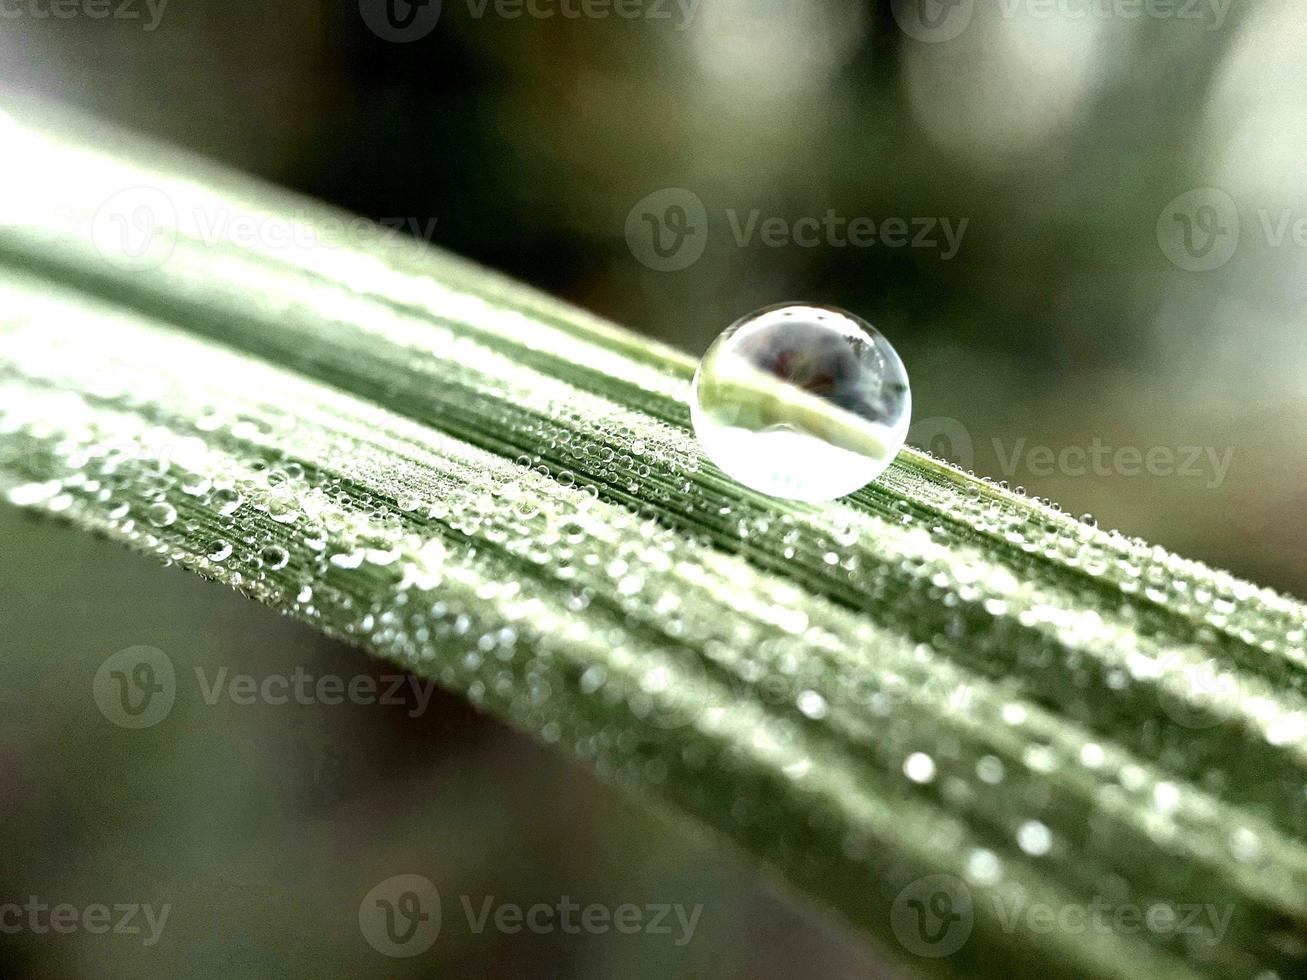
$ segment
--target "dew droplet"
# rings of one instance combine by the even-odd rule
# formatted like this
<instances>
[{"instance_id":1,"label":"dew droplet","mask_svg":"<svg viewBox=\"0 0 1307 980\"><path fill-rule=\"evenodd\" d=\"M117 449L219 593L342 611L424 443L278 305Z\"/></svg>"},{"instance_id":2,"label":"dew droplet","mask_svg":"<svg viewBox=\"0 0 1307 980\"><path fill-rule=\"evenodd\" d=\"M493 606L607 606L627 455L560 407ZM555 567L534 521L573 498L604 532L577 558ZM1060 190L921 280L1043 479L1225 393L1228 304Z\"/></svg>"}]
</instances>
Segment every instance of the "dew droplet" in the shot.
<instances>
[{"instance_id":1,"label":"dew droplet","mask_svg":"<svg viewBox=\"0 0 1307 980\"><path fill-rule=\"evenodd\" d=\"M208 493L212 486L212 481L203 475L197 474L186 474L181 481L181 490L191 496L201 497Z\"/></svg>"},{"instance_id":2,"label":"dew droplet","mask_svg":"<svg viewBox=\"0 0 1307 980\"><path fill-rule=\"evenodd\" d=\"M56 495L61 488L60 482L56 480L51 481L26 483L12 488L7 495L10 502L17 506L26 507L45 501Z\"/></svg>"},{"instance_id":3,"label":"dew droplet","mask_svg":"<svg viewBox=\"0 0 1307 980\"><path fill-rule=\"evenodd\" d=\"M903 772L912 781L921 784L929 783L934 779L936 772L936 767L933 759L924 752L916 752L907 757L903 766Z\"/></svg>"},{"instance_id":4,"label":"dew droplet","mask_svg":"<svg viewBox=\"0 0 1307 980\"><path fill-rule=\"evenodd\" d=\"M264 567L273 571L279 570L285 567L289 560L289 555L286 549L278 545L268 545L261 550L260 557Z\"/></svg>"},{"instance_id":5,"label":"dew droplet","mask_svg":"<svg viewBox=\"0 0 1307 980\"><path fill-rule=\"evenodd\" d=\"M814 720L819 720L825 717L828 711L828 706L824 697L816 691L805 690L797 697L797 705L800 711L807 717Z\"/></svg>"},{"instance_id":6,"label":"dew droplet","mask_svg":"<svg viewBox=\"0 0 1307 980\"><path fill-rule=\"evenodd\" d=\"M905 442L911 414L911 399L906 370L890 343L865 321L838 309L804 305L770 307L739 320L720 335L706 352L694 378L690 406L695 432L707 455L726 473L746 486L773 496L806 501L827 501L852 493L883 473Z\"/></svg>"},{"instance_id":7,"label":"dew droplet","mask_svg":"<svg viewBox=\"0 0 1307 980\"><path fill-rule=\"evenodd\" d=\"M149 506L146 511L146 517L150 524L156 527L163 528L171 525L177 520L177 513L174 507L165 502L157 502Z\"/></svg>"},{"instance_id":8,"label":"dew droplet","mask_svg":"<svg viewBox=\"0 0 1307 980\"><path fill-rule=\"evenodd\" d=\"M979 884L991 885L997 882L1001 876L1001 863L996 855L992 851L982 848L977 848L971 852L968 858L966 869L969 878Z\"/></svg>"},{"instance_id":9,"label":"dew droplet","mask_svg":"<svg viewBox=\"0 0 1307 980\"><path fill-rule=\"evenodd\" d=\"M1034 820L1025 821L1017 830L1017 841L1019 846L1023 851L1032 856L1044 856L1050 851L1052 844L1052 836L1048 827L1040 821Z\"/></svg>"},{"instance_id":10,"label":"dew droplet","mask_svg":"<svg viewBox=\"0 0 1307 980\"><path fill-rule=\"evenodd\" d=\"M240 507L243 501L242 495L228 486L214 490L210 501L222 516L230 516Z\"/></svg>"}]
</instances>

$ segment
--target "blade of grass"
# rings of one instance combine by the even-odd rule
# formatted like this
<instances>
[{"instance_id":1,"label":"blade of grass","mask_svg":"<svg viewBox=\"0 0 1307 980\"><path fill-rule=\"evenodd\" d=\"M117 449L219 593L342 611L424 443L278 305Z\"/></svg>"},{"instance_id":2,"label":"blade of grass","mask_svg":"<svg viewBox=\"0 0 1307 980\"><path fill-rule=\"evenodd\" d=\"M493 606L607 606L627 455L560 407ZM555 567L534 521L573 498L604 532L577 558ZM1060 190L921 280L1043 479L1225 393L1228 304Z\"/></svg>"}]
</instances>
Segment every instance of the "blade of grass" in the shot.
<instances>
[{"instance_id":1,"label":"blade of grass","mask_svg":"<svg viewBox=\"0 0 1307 980\"><path fill-rule=\"evenodd\" d=\"M1100 531L908 450L875 487L829 507L787 505L743 490L700 459L685 419L689 360L494 275L415 243L341 240L337 215L183 158L27 105L7 128L17 178L1 209L0 474L12 502L54 513L208 576L440 681L594 765L600 773L692 816L920 967L958 976L1290 976L1301 961L1307 892L1304 799L1304 610L1297 602L1111 532ZM175 210L161 263L105 260L102 206L142 186ZM1028 909L1092 909L1163 905L1216 910L1201 932L1135 927L1040 929ZM920 929L921 878L942 873L970 900L967 941L944 957ZM240 241L210 233L227 216L246 216L261 233Z\"/></svg>"}]
</instances>

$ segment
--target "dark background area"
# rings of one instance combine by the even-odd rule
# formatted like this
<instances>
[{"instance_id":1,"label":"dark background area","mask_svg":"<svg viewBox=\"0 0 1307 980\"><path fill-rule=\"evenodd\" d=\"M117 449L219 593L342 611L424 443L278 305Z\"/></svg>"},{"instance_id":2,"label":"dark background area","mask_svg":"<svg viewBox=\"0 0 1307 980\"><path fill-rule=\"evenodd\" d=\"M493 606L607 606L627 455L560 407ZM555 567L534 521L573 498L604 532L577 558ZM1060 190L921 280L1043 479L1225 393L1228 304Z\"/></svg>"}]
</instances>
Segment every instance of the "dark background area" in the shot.
<instances>
[{"instance_id":1,"label":"dark background area","mask_svg":"<svg viewBox=\"0 0 1307 980\"><path fill-rule=\"evenodd\" d=\"M928 27L916 2L701 0L692 9L644 0L636 17L508 17L474 0L447 0L423 38L399 44L370 29L358 2L171 0L157 19L139 2L137 18L43 17L26 0L0 22L3 85L79 107L351 210L434 229L430 240L696 354L739 315L787 299L842 305L873 322L899 349L913 382L917 443L1111 526L1303 597L1307 592L1306 347L1302 326L1307 218L1307 14L1289 0L1134 6L1109 2L926 4L941 26ZM713 844L657 818L545 751L440 696L421 719L375 707L218 709L183 696L167 721L141 733L112 728L91 705L88 680L109 653L140 643L162 648L176 663L226 664L239 671L375 672L364 658L201 583L70 532L55 532L5 513L0 601L10 654L0 661L4 795L15 802L0 831L0 894L77 902L172 901L176 910L163 942L151 948L105 936L0 936L0 976L837 976L875 973L875 960L836 926L780 897ZM683 949L650 937L470 936L454 896L492 893L521 904L566 894L592 901L703 902L701 932ZM414 960L384 960L358 937L358 898L376 881L401 871L427 874L445 895L446 926L431 953ZM815 243L737 236L755 211L757 221L899 220L931 241L853 245L817 230ZM683 268L659 269L632 228L668 219L667 202L703 205ZM1043 460L1079 460L1105 446L1099 473ZM954 255L944 246L940 218L962 232Z\"/></svg>"}]
</instances>

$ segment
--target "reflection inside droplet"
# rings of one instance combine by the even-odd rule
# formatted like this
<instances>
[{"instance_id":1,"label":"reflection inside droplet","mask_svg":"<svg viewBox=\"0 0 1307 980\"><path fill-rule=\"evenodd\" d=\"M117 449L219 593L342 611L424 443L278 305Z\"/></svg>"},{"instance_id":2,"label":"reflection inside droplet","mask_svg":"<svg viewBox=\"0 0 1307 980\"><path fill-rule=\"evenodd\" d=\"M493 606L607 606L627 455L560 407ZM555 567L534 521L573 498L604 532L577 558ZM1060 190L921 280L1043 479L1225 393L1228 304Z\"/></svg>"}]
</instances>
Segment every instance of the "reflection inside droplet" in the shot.
<instances>
[{"instance_id":1,"label":"reflection inside droplet","mask_svg":"<svg viewBox=\"0 0 1307 980\"><path fill-rule=\"evenodd\" d=\"M691 409L696 434L708 455L723 471L749 487L774 496L807 501L829 500L849 494L874 479L887 467L904 443L910 418L911 402L906 370L890 343L866 322L837 309L800 305L771 307L736 322L715 341L703 358L693 382Z\"/></svg>"}]
</instances>

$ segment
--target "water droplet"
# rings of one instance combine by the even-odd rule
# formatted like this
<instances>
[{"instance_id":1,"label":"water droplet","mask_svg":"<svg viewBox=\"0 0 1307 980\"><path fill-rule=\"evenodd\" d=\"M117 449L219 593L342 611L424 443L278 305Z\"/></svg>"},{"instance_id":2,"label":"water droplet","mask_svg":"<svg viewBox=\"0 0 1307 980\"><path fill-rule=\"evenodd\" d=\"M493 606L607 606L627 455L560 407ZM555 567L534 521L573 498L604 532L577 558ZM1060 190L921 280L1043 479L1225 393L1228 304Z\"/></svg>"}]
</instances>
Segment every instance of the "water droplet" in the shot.
<instances>
[{"instance_id":1,"label":"water droplet","mask_svg":"<svg viewBox=\"0 0 1307 980\"><path fill-rule=\"evenodd\" d=\"M1180 793L1175 784L1163 781L1158 783L1153 790L1154 805L1160 812L1169 814L1176 810L1180 802Z\"/></svg>"},{"instance_id":2,"label":"water droplet","mask_svg":"<svg viewBox=\"0 0 1307 980\"><path fill-rule=\"evenodd\" d=\"M1103 765L1106 759L1106 754L1103 748L1099 744L1090 742L1082 746L1080 752L1080 757L1082 764L1091 769L1097 768Z\"/></svg>"},{"instance_id":3,"label":"water droplet","mask_svg":"<svg viewBox=\"0 0 1307 980\"><path fill-rule=\"evenodd\" d=\"M232 554L233 548L230 542L222 539L216 539L210 543L207 556L210 561L217 562L223 562Z\"/></svg>"},{"instance_id":4,"label":"water droplet","mask_svg":"<svg viewBox=\"0 0 1307 980\"><path fill-rule=\"evenodd\" d=\"M1051 848L1052 842L1052 836L1048 827L1040 821L1032 820L1022 823L1017 832L1017 843L1024 852L1032 856L1041 856L1047 854Z\"/></svg>"},{"instance_id":5,"label":"water droplet","mask_svg":"<svg viewBox=\"0 0 1307 980\"><path fill-rule=\"evenodd\" d=\"M1001 864L997 856L989 849L977 848L970 853L967 863L967 873L969 878L979 884L989 885L997 882L1001 876Z\"/></svg>"},{"instance_id":6,"label":"water droplet","mask_svg":"<svg viewBox=\"0 0 1307 980\"><path fill-rule=\"evenodd\" d=\"M824 696L812 690L805 690L797 697L797 705L800 711L807 717L814 720L819 720L825 717L828 711L828 706Z\"/></svg>"},{"instance_id":7,"label":"water droplet","mask_svg":"<svg viewBox=\"0 0 1307 980\"><path fill-rule=\"evenodd\" d=\"M922 752L915 752L907 757L903 766L903 772L912 781L921 784L929 783L934 779L936 772L936 765L930 756Z\"/></svg>"},{"instance_id":8,"label":"water droplet","mask_svg":"<svg viewBox=\"0 0 1307 980\"><path fill-rule=\"evenodd\" d=\"M337 567L347 569L355 569L361 566L365 557L365 552L362 550L353 550L355 551L337 553L330 556L329 560L331 564Z\"/></svg>"},{"instance_id":9,"label":"water droplet","mask_svg":"<svg viewBox=\"0 0 1307 980\"><path fill-rule=\"evenodd\" d=\"M213 491L211 502L221 515L230 516L240 507L243 501L242 495L233 489L226 487Z\"/></svg>"},{"instance_id":10,"label":"water droplet","mask_svg":"<svg viewBox=\"0 0 1307 980\"><path fill-rule=\"evenodd\" d=\"M833 308L798 305L768 308L737 321L713 342L695 374L691 397L691 413L696 434L707 455L727 474L749 487L774 496L807 501L822 501L848 495L882 474L904 444L912 410L906 369L888 341L865 321Z\"/></svg>"},{"instance_id":11,"label":"water droplet","mask_svg":"<svg viewBox=\"0 0 1307 980\"><path fill-rule=\"evenodd\" d=\"M174 507L165 502L157 502L149 506L146 511L146 518L155 527L163 528L171 525L177 520L177 513Z\"/></svg>"},{"instance_id":12,"label":"water droplet","mask_svg":"<svg viewBox=\"0 0 1307 980\"><path fill-rule=\"evenodd\" d=\"M270 545L263 548L260 554L260 558L265 568L275 571L284 568L289 560L289 555L286 549L278 545Z\"/></svg>"},{"instance_id":13,"label":"water droplet","mask_svg":"<svg viewBox=\"0 0 1307 980\"><path fill-rule=\"evenodd\" d=\"M30 506L47 500L56 495L62 487L58 480L43 482L36 482L19 485L10 490L8 494L8 500L16 506Z\"/></svg>"},{"instance_id":14,"label":"water droplet","mask_svg":"<svg viewBox=\"0 0 1307 980\"><path fill-rule=\"evenodd\" d=\"M984 782L994 786L1003 780L1005 773L1005 768L1001 760L991 755L986 755L977 762L976 768L977 776Z\"/></svg>"},{"instance_id":15,"label":"water droplet","mask_svg":"<svg viewBox=\"0 0 1307 980\"><path fill-rule=\"evenodd\" d=\"M1240 826L1231 834L1230 843L1231 850L1236 860L1243 862L1251 862L1257 860L1261 853L1261 842L1255 832L1246 827Z\"/></svg>"}]
</instances>

